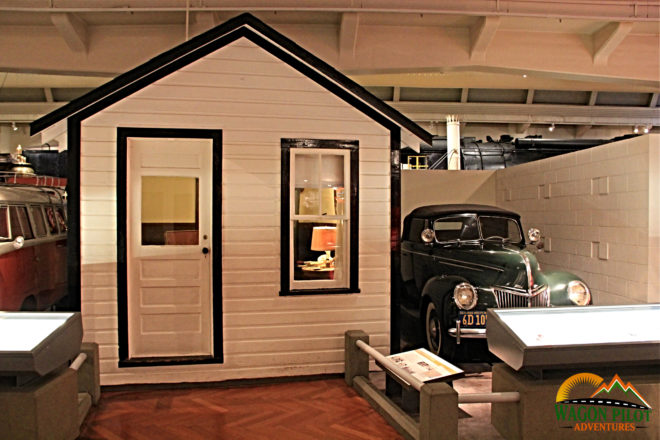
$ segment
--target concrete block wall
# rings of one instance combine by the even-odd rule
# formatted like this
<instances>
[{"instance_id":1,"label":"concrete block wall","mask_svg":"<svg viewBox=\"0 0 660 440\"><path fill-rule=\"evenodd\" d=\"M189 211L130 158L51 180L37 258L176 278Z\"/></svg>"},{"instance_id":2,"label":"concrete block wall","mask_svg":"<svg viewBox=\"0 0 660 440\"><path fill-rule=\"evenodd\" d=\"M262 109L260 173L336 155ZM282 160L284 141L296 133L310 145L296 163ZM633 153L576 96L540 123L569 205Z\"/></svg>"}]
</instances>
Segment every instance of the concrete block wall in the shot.
<instances>
[{"instance_id":1,"label":"concrete block wall","mask_svg":"<svg viewBox=\"0 0 660 440\"><path fill-rule=\"evenodd\" d=\"M645 303L660 302L660 283L658 279L660 266L660 135L652 134L608 144L581 151L501 170L496 173L496 197L498 206L512 209L522 214L523 228L538 227L546 239L546 248L538 255L543 269L569 270L582 277L591 288L596 305Z\"/></svg>"}]
</instances>

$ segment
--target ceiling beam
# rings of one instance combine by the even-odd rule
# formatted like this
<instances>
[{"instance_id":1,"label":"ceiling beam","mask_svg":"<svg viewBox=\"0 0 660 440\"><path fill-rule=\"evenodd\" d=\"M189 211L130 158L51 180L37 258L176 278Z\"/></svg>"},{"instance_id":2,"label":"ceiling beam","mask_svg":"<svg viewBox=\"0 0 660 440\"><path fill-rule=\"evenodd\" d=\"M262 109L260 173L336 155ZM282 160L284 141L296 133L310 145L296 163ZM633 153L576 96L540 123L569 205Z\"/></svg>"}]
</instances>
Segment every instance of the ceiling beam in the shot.
<instances>
[{"instance_id":1,"label":"ceiling beam","mask_svg":"<svg viewBox=\"0 0 660 440\"><path fill-rule=\"evenodd\" d=\"M470 60L484 61L488 47L492 41L499 26L500 22L500 16L486 16L479 19L477 23L470 28Z\"/></svg>"},{"instance_id":2,"label":"ceiling beam","mask_svg":"<svg viewBox=\"0 0 660 440\"><path fill-rule=\"evenodd\" d=\"M527 122L525 123L515 124L511 124L514 126L516 134L517 133L523 133L525 132L530 128L531 124L532 123Z\"/></svg>"},{"instance_id":3,"label":"ceiling beam","mask_svg":"<svg viewBox=\"0 0 660 440\"><path fill-rule=\"evenodd\" d=\"M473 123L551 124L550 123L573 125L651 125L656 126L660 125L660 109L645 107L598 106L542 104L532 104L470 103L446 102L411 102L402 101L388 103L414 121L419 122L442 120L448 114L459 115L462 121Z\"/></svg>"},{"instance_id":4,"label":"ceiling beam","mask_svg":"<svg viewBox=\"0 0 660 440\"><path fill-rule=\"evenodd\" d=\"M575 136L576 138L580 138L586 134L592 127L592 125L579 125L575 127Z\"/></svg>"},{"instance_id":5,"label":"ceiling beam","mask_svg":"<svg viewBox=\"0 0 660 440\"><path fill-rule=\"evenodd\" d=\"M199 34L212 28L221 23L217 12L196 12L192 14L192 19L190 25L190 36L194 36Z\"/></svg>"},{"instance_id":6,"label":"ceiling beam","mask_svg":"<svg viewBox=\"0 0 660 440\"><path fill-rule=\"evenodd\" d=\"M657 106L658 100L660 94L658 93L653 93L651 96L651 98L649 103L649 107L653 108Z\"/></svg>"},{"instance_id":7,"label":"ceiling beam","mask_svg":"<svg viewBox=\"0 0 660 440\"><path fill-rule=\"evenodd\" d=\"M594 0L579 2L567 0L555 0L543 3L541 8L538 1L515 1L469 0L454 1L446 0L419 0L403 3L390 0L372 0L365 2L326 0L316 0L312 2L299 2L288 0L208 0L192 2L188 5L181 1L160 2L159 6L149 5L152 1L131 2L134 6L118 6L119 3L128 4L128 2L105 1L85 2L63 2L73 4L78 3L83 6L61 6L61 2L33 1L27 2L6 2L10 6L0 5L0 11L19 12L91 12L122 13L155 12L216 11L240 13L244 11L263 12L271 13L275 11L316 12L357 12L392 13L404 11L415 14L460 14L476 16L488 16L492 15L522 17L593 19L612 20L652 21L660 18L660 5L653 1L645 0L614 1L610 0Z\"/></svg>"},{"instance_id":8,"label":"ceiling beam","mask_svg":"<svg viewBox=\"0 0 660 440\"><path fill-rule=\"evenodd\" d=\"M460 102L462 103L466 103L468 102L469 92L469 88L463 88L461 89L461 93Z\"/></svg>"},{"instance_id":9,"label":"ceiling beam","mask_svg":"<svg viewBox=\"0 0 660 440\"><path fill-rule=\"evenodd\" d=\"M613 22L606 25L598 31L594 33L592 37L593 43L593 61L595 66L606 66L610 55L621 43L628 34L632 30L633 24L632 22Z\"/></svg>"},{"instance_id":10,"label":"ceiling beam","mask_svg":"<svg viewBox=\"0 0 660 440\"><path fill-rule=\"evenodd\" d=\"M46 114L55 110L66 104L66 102L40 103L35 103L29 102L25 103L15 102L0 102L0 122L31 122Z\"/></svg>"},{"instance_id":11,"label":"ceiling beam","mask_svg":"<svg viewBox=\"0 0 660 440\"><path fill-rule=\"evenodd\" d=\"M360 17L358 13L351 12L341 13L341 19L339 29L339 37L338 41L339 45L339 52L340 58L354 58L357 42Z\"/></svg>"},{"instance_id":12,"label":"ceiling beam","mask_svg":"<svg viewBox=\"0 0 660 440\"><path fill-rule=\"evenodd\" d=\"M394 86L393 89L393 101L396 102L400 101L400 99L401 87L397 86Z\"/></svg>"},{"instance_id":13,"label":"ceiling beam","mask_svg":"<svg viewBox=\"0 0 660 440\"><path fill-rule=\"evenodd\" d=\"M535 91L534 89L528 89L526 100L526 104L533 104L534 97Z\"/></svg>"},{"instance_id":14,"label":"ceiling beam","mask_svg":"<svg viewBox=\"0 0 660 440\"><path fill-rule=\"evenodd\" d=\"M47 87L43 89L46 102L50 103L54 102L53 94L52 92L52 88L48 87Z\"/></svg>"},{"instance_id":15,"label":"ceiling beam","mask_svg":"<svg viewBox=\"0 0 660 440\"><path fill-rule=\"evenodd\" d=\"M75 52L86 52L88 44L88 35L87 26L84 21L74 14L72 13L50 13L51 22L55 25L61 36L65 41L70 49Z\"/></svg>"}]
</instances>

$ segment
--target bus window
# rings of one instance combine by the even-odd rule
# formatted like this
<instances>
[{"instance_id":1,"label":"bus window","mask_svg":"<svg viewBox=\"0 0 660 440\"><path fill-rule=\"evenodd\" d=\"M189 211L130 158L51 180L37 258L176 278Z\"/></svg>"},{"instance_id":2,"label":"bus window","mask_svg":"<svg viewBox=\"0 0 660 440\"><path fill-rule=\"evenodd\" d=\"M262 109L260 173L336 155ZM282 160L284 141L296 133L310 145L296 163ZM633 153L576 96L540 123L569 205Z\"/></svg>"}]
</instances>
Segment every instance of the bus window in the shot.
<instances>
[{"instance_id":1,"label":"bus window","mask_svg":"<svg viewBox=\"0 0 660 440\"><path fill-rule=\"evenodd\" d=\"M25 240L33 239L34 237L31 226L29 222L27 208L23 206L10 206L10 216L11 234L11 238L14 239L19 236L23 236Z\"/></svg>"},{"instance_id":2,"label":"bus window","mask_svg":"<svg viewBox=\"0 0 660 440\"><path fill-rule=\"evenodd\" d=\"M61 207L58 207L56 211L56 218L61 232L65 232L67 231L67 227L66 223L64 219L64 215L63 211Z\"/></svg>"},{"instance_id":3,"label":"bus window","mask_svg":"<svg viewBox=\"0 0 660 440\"><path fill-rule=\"evenodd\" d=\"M0 209L0 240L4 241L10 239L8 219L7 216L7 206L2 206Z\"/></svg>"},{"instance_id":4,"label":"bus window","mask_svg":"<svg viewBox=\"0 0 660 440\"><path fill-rule=\"evenodd\" d=\"M44 218L41 206L35 205L30 205L30 209L32 216L34 222L35 230L37 237L42 237L46 235L46 227L44 222Z\"/></svg>"},{"instance_id":5,"label":"bus window","mask_svg":"<svg viewBox=\"0 0 660 440\"><path fill-rule=\"evenodd\" d=\"M47 222L50 234L54 235L59 233L58 232L57 223L56 223L54 210L52 206L47 206L46 208L45 206L46 216Z\"/></svg>"}]
</instances>

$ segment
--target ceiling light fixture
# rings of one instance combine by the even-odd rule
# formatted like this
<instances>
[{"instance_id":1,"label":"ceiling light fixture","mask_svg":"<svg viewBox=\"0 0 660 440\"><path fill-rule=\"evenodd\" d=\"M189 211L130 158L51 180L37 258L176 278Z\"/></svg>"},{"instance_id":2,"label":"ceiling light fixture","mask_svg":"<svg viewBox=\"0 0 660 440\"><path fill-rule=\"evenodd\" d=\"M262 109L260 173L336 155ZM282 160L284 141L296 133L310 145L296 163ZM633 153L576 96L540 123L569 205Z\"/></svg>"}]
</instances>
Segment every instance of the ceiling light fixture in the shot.
<instances>
[{"instance_id":1,"label":"ceiling light fixture","mask_svg":"<svg viewBox=\"0 0 660 440\"><path fill-rule=\"evenodd\" d=\"M547 129L551 132L553 132L555 128L555 124L553 122L550 127Z\"/></svg>"},{"instance_id":2,"label":"ceiling light fixture","mask_svg":"<svg viewBox=\"0 0 660 440\"><path fill-rule=\"evenodd\" d=\"M12 122L12 127L13 131L17 131L18 129L18 128L15 122Z\"/></svg>"},{"instance_id":3,"label":"ceiling light fixture","mask_svg":"<svg viewBox=\"0 0 660 440\"><path fill-rule=\"evenodd\" d=\"M648 125L644 127L643 132L646 134L648 134L650 130L650 128Z\"/></svg>"},{"instance_id":4,"label":"ceiling light fixture","mask_svg":"<svg viewBox=\"0 0 660 440\"><path fill-rule=\"evenodd\" d=\"M639 134L639 128L638 126L634 126L633 133L637 134L638 132Z\"/></svg>"}]
</instances>

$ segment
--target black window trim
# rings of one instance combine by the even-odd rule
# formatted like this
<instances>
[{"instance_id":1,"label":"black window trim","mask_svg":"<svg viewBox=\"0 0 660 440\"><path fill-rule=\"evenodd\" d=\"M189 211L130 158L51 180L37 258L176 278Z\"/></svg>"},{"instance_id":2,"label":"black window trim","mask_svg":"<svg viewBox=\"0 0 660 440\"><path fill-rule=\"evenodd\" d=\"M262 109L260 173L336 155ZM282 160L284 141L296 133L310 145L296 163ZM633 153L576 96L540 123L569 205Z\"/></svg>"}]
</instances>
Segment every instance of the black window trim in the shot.
<instances>
[{"instance_id":1,"label":"black window trim","mask_svg":"<svg viewBox=\"0 0 660 440\"><path fill-rule=\"evenodd\" d=\"M280 296L294 296L332 294L350 294L361 293L358 286L359 262L359 196L358 192L359 184L359 142L355 140L298 139L285 138L281 139L281 216L280 227L281 231L280 244ZM349 235L350 243L349 266L349 288L299 289L291 289L290 282L290 214L290 151L296 148L323 149L350 149L350 226Z\"/></svg>"}]
</instances>

